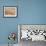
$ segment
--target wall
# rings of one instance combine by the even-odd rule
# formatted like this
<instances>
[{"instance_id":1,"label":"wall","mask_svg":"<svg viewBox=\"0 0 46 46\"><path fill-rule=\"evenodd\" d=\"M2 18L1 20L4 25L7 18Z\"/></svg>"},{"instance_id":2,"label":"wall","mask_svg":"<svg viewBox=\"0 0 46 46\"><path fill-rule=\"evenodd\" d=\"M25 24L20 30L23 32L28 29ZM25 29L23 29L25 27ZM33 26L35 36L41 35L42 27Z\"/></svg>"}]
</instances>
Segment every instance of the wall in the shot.
<instances>
[{"instance_id":1,"label":"wall","mask_svg":"<svg viewBox=\"0 0 46 46\"><path fill-rule=\"evenodd\" d=\"M0 44L7 44L8 42L7 36L8 36L9 32L16 32L17 35L18 30L17 30L17 26L18 24L46 24L46 0L3 0L2 2L0 2ZM18 7L18 17L15 18L3 18L3 6L12 6L13 5L13 6L17 6ZM16 43L17 43L17 40L16 40ZM4 2L3 2L4 1Z\"/></svg>"},{"instance_id":2,"label":"wall","mask_svg":"<svg viewBox=\"0 0 46 46\"><path fill-rule=\"evenodd\" d=\"M46 20L45 22L46 16L46 0L20 0L20 5L19 3L20 7L19 5L20 9L20 13L19 11L20 15L19 14L20 17L20 23L23 24L23 23L26 24L46 24Z\"/></svg>"},{"instance_id":3,"label":"wall","mask_svg":"<svg viewBox=\"0 0 46 46\"><path fill-rule=\"evenodd\" d=\"M9 33L12 32L16 32L16 36L18 34L17 31L18 33L17 29L17 25L18 21L17 23L18 19L19 18L3 18L3 7L6 6L17 6L18 4L18 0L1 0L0 3L0 44L7 44L9 42L8 37ZM17 38L18 39L17 37L15 43L19 43L18 42Z\"/></svg>"}]
</instances>

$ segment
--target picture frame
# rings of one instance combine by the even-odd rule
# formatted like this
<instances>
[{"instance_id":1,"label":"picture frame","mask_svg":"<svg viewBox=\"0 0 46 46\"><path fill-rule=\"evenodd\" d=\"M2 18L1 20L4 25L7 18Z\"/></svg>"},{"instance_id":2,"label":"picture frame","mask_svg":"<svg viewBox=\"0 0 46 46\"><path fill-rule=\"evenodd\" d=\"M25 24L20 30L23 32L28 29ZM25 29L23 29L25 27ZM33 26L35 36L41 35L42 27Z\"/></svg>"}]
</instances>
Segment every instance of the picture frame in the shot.
<instances>
[{"instance_id":1,"label":"picture frame","mask_svg":"<svg viewBox=\"0 0 46 46\"><path fill-rule=\"evenodd\" d=\"M12 18L13 16L13 18L16 17L17 17L17 7L15 6L4 6L3 9L3 17L5 17Z\"/></svg>"},{"instance_id":2,"label":"picture frame","mask_svg":"<svg viewBox=\"0 0 46 46\"><path fill-rule=\"evenodd\" d=\"M23 29L24 31L27 31L28 30L28 36L30 38L26 39L26 40L31 40L31 41L46 41L46 24L18 24L18 42L21 42L22 40L25 40L24 38L23 39L20 38L22 37L22 33L21 33ZM33 32L31 35L31 32ZM34 31L36 31L35 33ZM30 35L29 35L30 32ZM38 36L39 35L39 36ZM30 36L30 37L29 36ZM32 36L33 36L33 37ZM37 36L37 37L36 36ZM31 37L32 37L32 38ZM38 38L39 37L39 38Z\"/></svg>"}]
</instances>

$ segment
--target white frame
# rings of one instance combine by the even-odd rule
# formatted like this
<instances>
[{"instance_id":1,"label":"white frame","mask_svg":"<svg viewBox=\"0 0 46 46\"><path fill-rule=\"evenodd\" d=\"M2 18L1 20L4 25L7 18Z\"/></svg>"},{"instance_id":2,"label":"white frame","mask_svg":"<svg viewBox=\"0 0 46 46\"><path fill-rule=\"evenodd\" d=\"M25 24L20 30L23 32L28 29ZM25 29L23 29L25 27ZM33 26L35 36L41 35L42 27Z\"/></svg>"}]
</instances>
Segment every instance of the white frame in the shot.
<instances>
[{"instance_id":1,"label":"white frame","mask_svg":"<svg viewBox=\"0 0 46 46\"><path fill-rule=\"evenodd\" d=\"M17 15L17 7L15 6L5 6L3 10L4 10L3 13L4 13L4 17L16 17ZM15 8L16 12L16 15L5 15L5 8Z\"/></svg>"},{"instance_id":2,"label":"white frame","mask_svg":"<svg viewBox=\"0 0 46 46\"><path fill-rule=\"evenodd\" d=\"M20 43L20 25L18 25L18 43Z\"/></svg>"}]
</instances>

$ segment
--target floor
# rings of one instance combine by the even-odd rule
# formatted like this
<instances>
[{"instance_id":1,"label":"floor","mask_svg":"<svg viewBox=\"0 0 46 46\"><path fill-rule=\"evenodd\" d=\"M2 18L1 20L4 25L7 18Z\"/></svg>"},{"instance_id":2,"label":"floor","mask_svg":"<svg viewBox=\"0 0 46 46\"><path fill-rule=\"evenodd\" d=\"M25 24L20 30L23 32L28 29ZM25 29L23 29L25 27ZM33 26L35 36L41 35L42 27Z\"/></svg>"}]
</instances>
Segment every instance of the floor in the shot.
<instances>
[{"instance_id":1,"label":"floor","mask_svg":"<svg viewBox=\"0 0 46 46\"><path fill-rule=\"evenodd\" d=\"M8 46L8 44L0 44L0 46ZM16 45L9 45L12 46L18 46L18 44L14 44Z\"/></svg>"},{"instance_id":2,"label":"floor","mask_svg":"<svg viewBox=\"0 0 46 46\"><path fill-rule=\"evenodd\" d=\"M46 42L44 41L36 41L32 42L31 40L25 41L26 40L21 40L20 42L20 46L46 46Z\"/></svg>"},{"instance_id":3,"label":"floor","mask_svg":"<svg viewBox=\"0 0 46 46\"><path fill-rule=\"evenodd\" d=\"M16 44L13 46L46 46L46 42L40 41L36 41L32 42L31 40L25 41L26 40L21 40L19 44L20 45ZM8 46L8 44L0 44L0 46ZM11 46L11 45L10 44L10 46Z\"/></svg>"}]
</instances>

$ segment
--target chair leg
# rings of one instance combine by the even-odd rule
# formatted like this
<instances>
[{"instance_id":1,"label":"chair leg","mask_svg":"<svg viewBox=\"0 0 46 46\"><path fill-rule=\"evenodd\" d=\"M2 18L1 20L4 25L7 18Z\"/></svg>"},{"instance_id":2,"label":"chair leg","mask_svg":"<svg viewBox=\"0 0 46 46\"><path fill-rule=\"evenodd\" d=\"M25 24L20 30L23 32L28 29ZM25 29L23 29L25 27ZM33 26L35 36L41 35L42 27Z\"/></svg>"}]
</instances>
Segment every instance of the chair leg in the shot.
<instances>
[{"instance_id":1,"label":"chair leg","mask_svg":"<svg viewBox=\"0 0 46 46\"><path fill-rule=\"evenodd\" d=\"M8 41L8 46L9 46L9 42Z\"/></svg>"}]
</instances>

